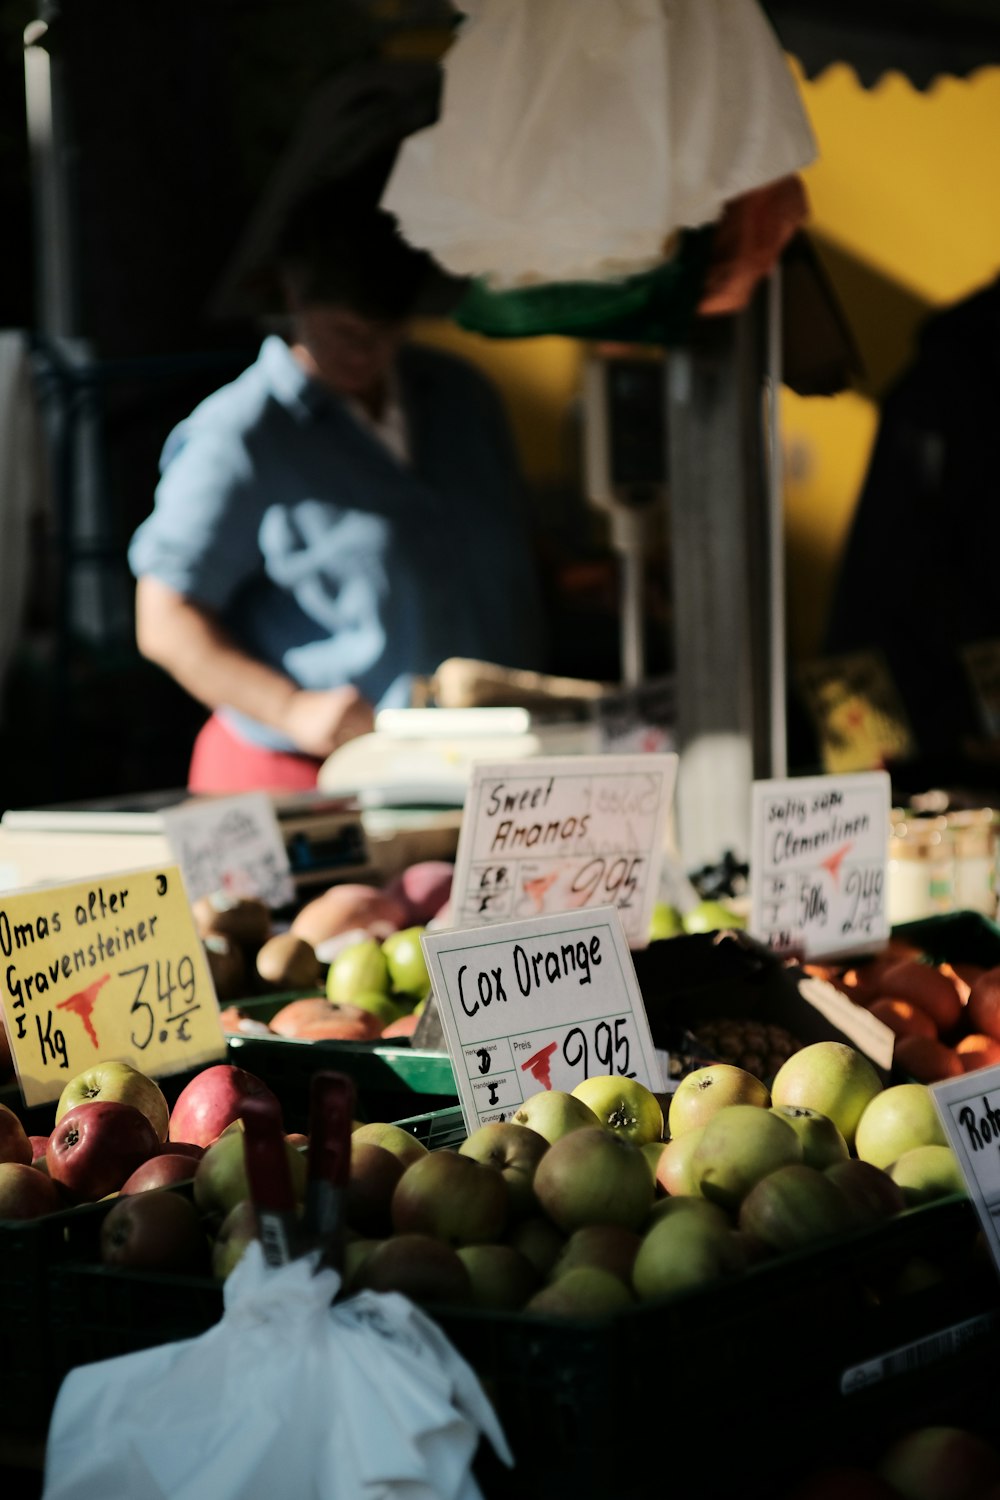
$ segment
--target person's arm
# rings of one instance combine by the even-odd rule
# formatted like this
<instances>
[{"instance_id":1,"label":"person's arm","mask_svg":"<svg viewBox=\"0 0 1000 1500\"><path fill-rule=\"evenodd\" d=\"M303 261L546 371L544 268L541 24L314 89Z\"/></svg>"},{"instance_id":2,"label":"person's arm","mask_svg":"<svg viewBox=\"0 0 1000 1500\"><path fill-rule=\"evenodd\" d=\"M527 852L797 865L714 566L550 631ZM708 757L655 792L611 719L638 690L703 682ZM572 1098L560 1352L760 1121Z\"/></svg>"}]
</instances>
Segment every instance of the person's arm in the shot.
<instances>
[{"instance_id":1,"label":"person's arm","mask_svg":"<svg viewBox=\"0 0 1000 1500\"><path fill-rule=\"evenodd\" d=\"M372 730L373 708L351 685L318 692L302 689L282 673L248 655L234 643L212 613L154 577L147 575L138 578L136 593L136 639L141 654L165 670L184 689L208 708L230 707L287 735L302 752L324 758L345 741Z\"/></svg>"}]
</instances>

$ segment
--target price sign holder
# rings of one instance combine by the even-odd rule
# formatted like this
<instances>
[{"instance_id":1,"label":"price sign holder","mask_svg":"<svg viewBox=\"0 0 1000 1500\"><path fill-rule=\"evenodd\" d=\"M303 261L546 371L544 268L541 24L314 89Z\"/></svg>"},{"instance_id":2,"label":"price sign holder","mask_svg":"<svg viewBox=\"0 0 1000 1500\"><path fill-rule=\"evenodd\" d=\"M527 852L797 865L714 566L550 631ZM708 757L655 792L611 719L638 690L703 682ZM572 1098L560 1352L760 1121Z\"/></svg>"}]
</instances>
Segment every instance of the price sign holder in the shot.
<instances>
[{"instance_id":1,"label":"price sign holder","mask_svg":"<svg viewBox=\"0 0 1000 1500\"><path fill-rule=\"evenodd\" d=\"M890 932L886 903L891 778L884 771L832 777L819 776L755 782L752 789L751 881L750 934L773 949L810 959L878 951L885 946Z\"/></svg>"},{"instance_id":2,"label":"price sign holder","mask_svg":"<svg viewBox=\"0 0 1000 1500\"><path fill-rule=\"evenodd\" d=\"M163 811L162 823L169 847L183 874L190 902L222 890L236 898L258 898L276 910L293 903L295 895L288 854L271 797L262 791L229 797L193 800Z\"/></svg>"},{"instance_id":3,"label":"price sign holder","mask_svg":"<svg viewBox=\"0 0 1000 1500\"><path fill-rule=\"evenodd\" d=\"M455 926L472 927L608 905L617 906L628 941L634 947L645 947L664 848L666 821L676 782L677 757L674 753L621 755L534 757L516 763L474 763L461 826L452 889L452 915Z\"/></svg>"},{"instance_id":4,"label":"price sign holder","mask_svg":"<svg viewBox=\"0 0 1000 1500\"><path fill-rule=\"evenodd\" d=\"M657 1093L664 1090L661 1071L618 908L606 907L481 928L426 933L421 937L468 1132L487 1122L507 1120L524 1100L545 1088L569 1092L586 1077L599 1073L633 1077Z\"/></svg>"},{"instance_id":5,"label":"price sign holder","mask_svg":"<svg viewBox=\"0 0 1000 1500\"><path fill-rule=\"evenodd\" d=\"M996 1269L1000 1273L1000 1094L1000 1065L976 1070L959 1077L931 1085L930 1090L948 1140L956 1154Z\"/></svg>"},{"instance_id":6,"label":"price sign holder","mask_svg":"<svg viewBox=\"0 0 1000 1500\"><path fill-rule=\"evenodd\" d=\"M227 1054L218 1003L179 868L173 865L103 876L93 881L42 887L0 895L0 1000L23 1101L29 1108L58 1098L67 1081L99 1060L124 1060L152 1078L220 1061Z\"/></svg>"}]
</instances>

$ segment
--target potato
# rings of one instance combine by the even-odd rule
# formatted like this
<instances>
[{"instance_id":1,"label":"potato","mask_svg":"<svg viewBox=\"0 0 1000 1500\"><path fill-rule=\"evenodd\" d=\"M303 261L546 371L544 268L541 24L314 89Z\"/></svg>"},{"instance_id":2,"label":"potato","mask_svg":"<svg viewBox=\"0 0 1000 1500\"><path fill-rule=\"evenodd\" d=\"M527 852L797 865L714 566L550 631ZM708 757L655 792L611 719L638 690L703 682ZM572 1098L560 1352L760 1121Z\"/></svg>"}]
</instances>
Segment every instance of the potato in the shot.
<instances>
[{"instance_id":1,"label":"potato","mask_svg":"<svg viewBox=\"0 0 1000 1500\"><path fill-rule=\"evenodd\" d=\"M258 951L256 961L256 970L261 980L272 989L302 989L319 985L323 975L313 945L290 931L272 936Z\"/></svg>"},{"instance_id":2,"label":"potato","mask_svg":"<svg viewBox=\"0 0 1000 1500\"><path fill-rule=\"evenodd\" d=\"M272 921L270 909L264 902L253 898L235 897L221 890L201 898L193 903L192 910L197 930L202 937L210 933L222 934L237 944L249 956L253 956L271 935Z\"/></svg>"},{"instance_id":3,"label":"potato","mask_svg":"<svg viewBox=\"0 0 1000 1500\"><path fill-rule=\"evenodd\" d=\"M202 942L218 1001L224 1002L245 996L247 987L247 963L242 951L233 940L221 933L210 932L203 936Z\"/></svg>"}]
</instances>

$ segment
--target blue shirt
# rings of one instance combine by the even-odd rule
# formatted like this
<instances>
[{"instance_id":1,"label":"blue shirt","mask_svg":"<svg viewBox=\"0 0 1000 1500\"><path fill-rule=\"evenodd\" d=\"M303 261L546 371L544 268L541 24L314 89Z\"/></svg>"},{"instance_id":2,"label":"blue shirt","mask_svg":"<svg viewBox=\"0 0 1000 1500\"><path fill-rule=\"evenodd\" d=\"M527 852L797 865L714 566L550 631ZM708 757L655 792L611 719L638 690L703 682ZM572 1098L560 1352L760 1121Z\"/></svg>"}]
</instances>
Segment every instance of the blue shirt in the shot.
<instances>
[{"instance_id":1,"label":"blue shirt","mask_svg":"<svg viewBox=\"0 0 1000 1500\"><path fill-rule=\"evenodd\" d=\"M467 362L417 344L404 347L398 359L399 392L407 421L411 462L404 466L328 389L308 377L281 338L267 337L255 363L230 384L210 396L171 432L164 447L154 509L132 537L128 557L135 576L150 575L214 613L241 648L310 690L353 684L377 707L406 706L414 675L429 675L449 656L468 656L514 667L539 665L539 610L517 462L502 406L488 382ZM274 748L292 748L280 733L227 708L223 716L248 740Z\"/></svg>"}]
</instances>

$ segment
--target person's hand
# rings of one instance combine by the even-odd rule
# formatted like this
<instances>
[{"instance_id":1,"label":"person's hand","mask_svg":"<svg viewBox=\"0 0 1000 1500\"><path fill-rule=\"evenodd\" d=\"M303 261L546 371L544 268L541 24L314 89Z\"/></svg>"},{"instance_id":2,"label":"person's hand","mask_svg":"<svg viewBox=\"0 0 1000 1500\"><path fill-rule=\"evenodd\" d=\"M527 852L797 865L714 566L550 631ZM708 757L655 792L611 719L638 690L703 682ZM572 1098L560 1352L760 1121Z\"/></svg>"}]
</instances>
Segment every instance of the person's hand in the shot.
<instances>
[{"instance_id":1,"label":"person's hand","mask_svg":"<svg viewBox=\"0 0 1000 1500\"><path fill-rule=\"evenodd\" d=\"M298 689L289 698L281 726L302 752L324 759L347 741L371 731L374 725L374 709L353 685L322 691Z\"/></svg>"}]
</instances>

